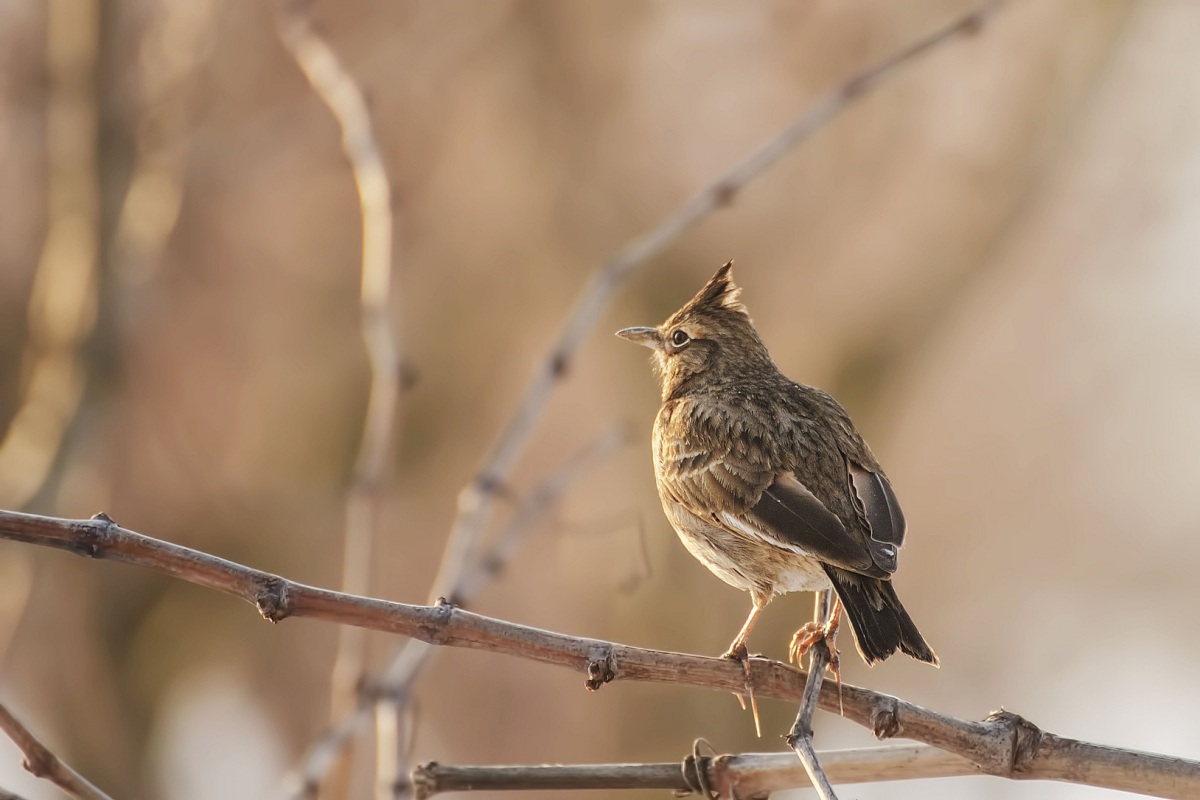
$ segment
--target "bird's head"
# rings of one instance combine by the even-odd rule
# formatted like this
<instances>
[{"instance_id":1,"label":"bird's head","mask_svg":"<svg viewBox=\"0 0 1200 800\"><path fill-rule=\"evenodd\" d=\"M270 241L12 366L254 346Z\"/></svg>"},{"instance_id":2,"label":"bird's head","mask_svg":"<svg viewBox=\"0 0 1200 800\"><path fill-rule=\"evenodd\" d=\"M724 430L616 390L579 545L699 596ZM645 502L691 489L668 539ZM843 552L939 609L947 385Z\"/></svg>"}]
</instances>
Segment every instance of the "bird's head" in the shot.
<instances>
[{"instance_id":1,"label":"bird's head","mask_svg":"<svg viewBox=\"0 0 1200 800\"><path fill-rule=\"evenodd\" d=\"M653 352L652 362L660 379L664 399L673 396L683 387L691 387L704 382L712 383L736 381L764 370L776 371L745 307L739 299L741 289L733 281L731 272L733 261L728 261L689 302L658 326L626 328L617 332L618 336L650 348Z\"/></svg>"}]
</instances>

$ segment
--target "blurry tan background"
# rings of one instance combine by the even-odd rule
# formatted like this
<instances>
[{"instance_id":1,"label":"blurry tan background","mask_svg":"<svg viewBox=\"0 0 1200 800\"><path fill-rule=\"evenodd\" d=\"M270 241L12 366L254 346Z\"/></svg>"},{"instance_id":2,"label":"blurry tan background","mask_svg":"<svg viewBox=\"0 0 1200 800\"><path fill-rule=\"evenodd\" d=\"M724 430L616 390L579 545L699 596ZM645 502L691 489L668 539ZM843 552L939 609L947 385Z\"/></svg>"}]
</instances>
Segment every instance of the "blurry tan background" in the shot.
<instances>
[{"instance_id":1,"label":"blurry tan background","mask_svg":"<svg viewBox=\"0 0 1200 800\"><path fill-rule=\"evenodd\" d=\"M577 486L474 607L522 623L660 648L719 653L743 619L749 601L693 563L668 529L654 495L647 440L658 397L643 353L610 336L619 326L660 322L730 256L759 329L784 371L841 397L889 470L911 523L898 591L944 662L940 672L898 658L870 671L847 651L845 679L974 719L1002 705L1057 733L1136 748L1200 757L1200 695L1195 691L1200 507L1195 453L1200 449L1200 5L1187 0L1010 2L979 37L957 40L904 69L635 276L585 345L511 481L519 493L613 424L628 424L633 441ZM368 383L357 318L359 215L336 125L278 42L270 5L219 0L124 0L89 17L86 2L0 2L0 420L3 505L70 517L106 511L125 526L322 586L339 581L342 510ZM374 561L373 593L396 600L423 601L461 488L503 423L591 270L842 78L971 7L967 2L316 2L310 15L367 90L396 197L398 318L415 383L402 398L402 431ZM268 797L326 720L335 630L306 620L270 627L237 601L131 568L0 542L0 696L80 769L117 797ZM475 652L445 650L419 683L417 759L462 763L679 759L698 735L725 751L776 749L795 709L764 702L764 740L728 695L620 683L588 695L578 674ZM846 789L856 798L1095 798L1104 791L980 778ZM796 596L775 601L752 646L778 658L811 604ZM97 107L54 128L53 76L78 64L79 108ZM15 748L0 742L0 785L33 798L59 796L22 773ZM819 747L872 744L868 733L824 714L817 725ZM51 9L75 49L47 52ZM629 591L640 571L638 527L645 533L651 574ZM97 252L98 302L88 309L89 252ZM394 643L379 636L370 645L377 664ZM50 364L35 392L31 364Z\"/></svg>"}]
</instances>

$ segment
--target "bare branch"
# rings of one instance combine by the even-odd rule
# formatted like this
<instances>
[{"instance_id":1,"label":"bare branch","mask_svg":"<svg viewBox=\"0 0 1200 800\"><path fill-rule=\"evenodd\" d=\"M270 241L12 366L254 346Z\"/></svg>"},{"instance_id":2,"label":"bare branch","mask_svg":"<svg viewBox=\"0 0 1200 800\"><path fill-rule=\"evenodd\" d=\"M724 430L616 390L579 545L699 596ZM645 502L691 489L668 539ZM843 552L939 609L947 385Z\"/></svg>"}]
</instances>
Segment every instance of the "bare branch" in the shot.
<instances>
[{"instance_id":1,"label":"bare branch","mask_svg":"<svg viewBox=\"0 0 1200 800\"><path fill-rule=\"evenodd\" d=\"M682 793L701 791L694 776L695 757L689 754L682 763L555 765L457 766L431 763L418 766L411 777L419 800L444 792L467 791L619 789L666 789ZM977 775L981 773L971 762L928 745L915 744L817 752L829 780L842 784ZM700 758L707 788L722 798L764 798L775 791L805 786L809 776L793 755L786 753L753 753Z\"/></svg>"},{"instance_id":2,"label":"bare branch","mask_svg":"<svg viewBox=\"0 0 1200 800\"><path fill-rule=\"evenodd\" d=\"M342 589L350 594L367 594L377 509L394 442L399 392L400 343L392 322L393 242L392 199L390 184L378 144L373 133L369 109L362 89L326 41L314 31L300 4L285 2L280 6L279 35L316 94L329 109L341 128L343 150L350 164L359 199L362 222L362 244L360 320L371 372L370 392L346 511ZM362 677L366 642L363 629L344 627L340 632L332 679L332 715L335 720L352 710L356 702L356 689Z\"/></svg>"},{"instance_id":3,"label":"bare branch","mask_svg":"<svg viewBox=\"0 0 1200 800\"><path fill-rule=\"evenodd\" d=\"M133 564L238 597L256 606L265 619L277 622L295 615L409 636L432 644L487 650L577 670L587 675L585 686L593 691L617 679L666 683L730 692L745 691L747 675L757 696L793 701L800 699L807 674L786 664L766 659L749 658L747 671L729 659L673 653L560 634L477 615L448 605L416 606L356 596L308 586L188 548L147 537L120 527L104 514L90 520L68 520L0 510L0 538L46 546L89 557ZM850 685L823 686L819 699L820 707L832 711L842 708L844 717L871 730L880 739L903 737L933 745L972 761L983 773L1009 778L1058 780L1169 798L1200 797L1200 762L1083 742L1044 732L1023 718L1003 710L980 722L963 720L893 697Z\"/></svg>"},{"instance_id":4,"label":"bare branch","mask_svg":"<svg viewBox=\"0 0 1200 800\"><path fill-rule=\"evenodd\" d=\"M435 762L421 765L414 769L411 778L417 800L423 800L443 792L462 791L557 790L625 789L665 789L688 793L693 789L683 777L680 763L638 764L549 765L513 766L447 766Z\"/></svg>"},{"instance_id":5,"label":"bare branch","mask_svg":"<svg viewBox=\"0 0 1200 800\"><path fill-rule=\"evenodd\" d=\"M981 771L969 760L922 743L842 750L818 751L819 760L830 781L841 784L978 775ZM721 756L711 759L708 764L709 785L723 797L732 798L764 797L779 789L803 786L808 779L807 770L788 753Z\"/></svg>"},{"instance_id":6,"label":"bare branch","mask_svg":"<svg viewBox=\"0 0 1200 800\"><path fill-rule=\"evenodd\" d=\"M610 454L622 442L622 436L615 429L598 439L532 489L520 504L511 521L496 535L489 548L471 565L464 565L449 593L448 599L460 606L471 602L495 575L502 571L514 554L520 541L582 475ZM332 726L316 738L297 769L294 797L312 797L317 786L334 763L340 750L370 718L371 705L362 705L352 713L334 722ZM369 690L379 703L387 702L397 706L394 716L384 722L389 738L397 739L393 735L400 713L399 706L407 703L413 684L432 654L433 647L418 639L411 639L396 650L380 678Z\"/></svg>"},{"instance_id":7,"label":"bare branch","mask_svg":"<svg viewBox=\"0 0 1200 800\"><path fill-rule=\"evenodd\" d=\"M73 796L87 800L110 800L109 796L102 792L60 759L30 732L4 705L0 703L0 728L6 733L25 755L24 768L36 777L44 778Z\"/></svg>"}]
</instances>

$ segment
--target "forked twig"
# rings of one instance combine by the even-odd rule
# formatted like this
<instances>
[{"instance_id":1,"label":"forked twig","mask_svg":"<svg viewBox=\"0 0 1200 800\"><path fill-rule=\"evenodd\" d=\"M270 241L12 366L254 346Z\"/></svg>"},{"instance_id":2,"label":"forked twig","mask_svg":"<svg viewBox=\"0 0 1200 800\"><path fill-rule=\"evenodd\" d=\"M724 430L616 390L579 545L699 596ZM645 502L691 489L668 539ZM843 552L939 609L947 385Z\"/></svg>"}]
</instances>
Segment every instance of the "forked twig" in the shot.
<instances>
[{"instance_id":1,"label":"forked twig","mask_svg":"<svg viewBox=\"0 0 1200 800\"><path fill-rule=\"evenodd\" d=\"M790 731L785 738L786 743L796 754L804 766L810 780L823 800L837 800L834 790L820 763L813 745L812 718L819 700L825 670L830 661L830 649L823 640L810 649L810 665L803 694L796 718ZM832 608L829 589L817 594L815 620L819 625L828 622ZM839 681L839 702L841 695L841 686Z\"/></svg>"}]
</instances>

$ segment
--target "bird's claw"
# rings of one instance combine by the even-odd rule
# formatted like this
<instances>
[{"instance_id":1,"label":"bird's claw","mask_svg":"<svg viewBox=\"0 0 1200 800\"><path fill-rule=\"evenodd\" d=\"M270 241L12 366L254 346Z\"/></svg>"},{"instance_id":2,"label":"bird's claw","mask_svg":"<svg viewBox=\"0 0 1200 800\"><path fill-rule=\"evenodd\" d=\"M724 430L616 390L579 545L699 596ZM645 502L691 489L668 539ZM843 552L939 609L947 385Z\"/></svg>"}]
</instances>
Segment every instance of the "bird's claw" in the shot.
<instances>
[{"instance_id":1,"label":"bird's claw","mask_svg":"<svg viewBox=\"0 0 1200 800\"><path fill-rule=\"evenodd\" d=\"M814 622L809 622L796 631L791 640L789 647L789 661L802 667L802 659L816 644L822 644L827 648L829 655L829 668L835 675L839 675L840 661L839 654L834 642L837 630L837 624L821 624Z\"/></svg>"},{"instance_id":2,"label":"bird's claw","mask_svg":"<svg viewBox=\"0 0 1200 800\"><path fill-rule=\"evenodd\" d=\"M761 738L761 725L753 683L750 665L750 659L760 656L749 654L744 643L738 642L731 646L721 657L738 662L742 669L745 683L746 695L735 694L742 709L746 709L745 696L749 697L749 704L754 720L757 736Z\"/></svg>"},{"instance_id":3,"label":"bird's claw","mask_svg":"<svg viewBox=\"0 0 1200 800\"><path fill-rule=\"evenodd\" d=\"M808 622L794 633L791 639L788 650L789 662L794 663L798 666L802 666L802 659L815 644L825 638L825 631L824 626L814 622Z\"/></svg>"},{"instance_id":4,"label":"bird's claw","mask_svg":"<svg viewBox=\"0 0 1200 800\"><path fill-rule=\"evenodd\" d=\"M806 623L793 635L789 648L789 661L801 667L803 658L814 646L821 645L825 647L828 653L827 667L834 678L838 687L839 707L844 717L842 705L842 686L840 674L840 656L835 644L835 639L838 628L838 618L824 624L813 622Z\"/></svg>"}]
</instances>

